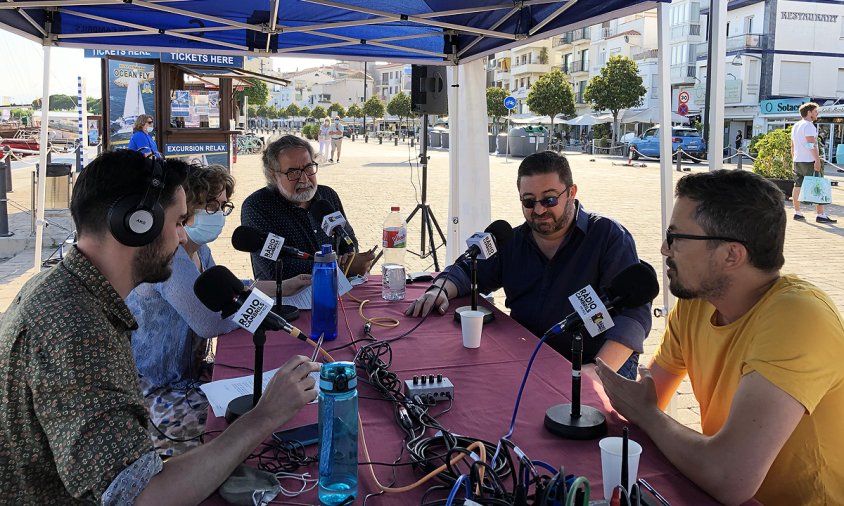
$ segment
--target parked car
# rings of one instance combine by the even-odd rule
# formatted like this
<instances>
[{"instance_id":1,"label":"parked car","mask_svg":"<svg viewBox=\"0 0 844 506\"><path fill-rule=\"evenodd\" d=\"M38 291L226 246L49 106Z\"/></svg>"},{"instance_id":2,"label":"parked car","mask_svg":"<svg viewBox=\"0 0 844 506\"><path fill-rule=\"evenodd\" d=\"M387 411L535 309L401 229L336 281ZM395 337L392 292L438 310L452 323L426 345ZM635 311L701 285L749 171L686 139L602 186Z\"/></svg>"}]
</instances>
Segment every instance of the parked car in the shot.
<instances>
[{"instance_id":1,"label":"parked car","mask_svg":"<svg viewBox=\"0 0 844 506\"><path fill-rule=\"evenodd\" d=\"M706 144L698 131L695 128L674 126L672 129L672 153L676 152L680 147L686 153L697 159L702 159L706 158ZM660 154L659 131L659 125L648 130L640 137L634 138L630 144L637 150L633 154L633 159L638 159L640 154L651 157L659 158Z\"/></svg>"}]
</instances>

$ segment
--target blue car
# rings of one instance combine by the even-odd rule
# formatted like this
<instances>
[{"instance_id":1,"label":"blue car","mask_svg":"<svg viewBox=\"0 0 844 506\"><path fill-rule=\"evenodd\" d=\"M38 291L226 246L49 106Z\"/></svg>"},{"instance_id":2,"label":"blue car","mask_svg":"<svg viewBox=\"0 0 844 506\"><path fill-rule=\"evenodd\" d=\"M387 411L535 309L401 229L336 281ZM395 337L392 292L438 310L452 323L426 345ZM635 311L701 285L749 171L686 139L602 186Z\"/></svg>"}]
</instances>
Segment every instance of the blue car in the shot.
<instances>
[{"instance_id":1,"label":"blue car","mask_svg":"<svg viewBox=\"0 0 844 506\"><path fill-rule=\"evenodd\" d=\"M672 129L672 152L676 152L680 147L686 153L695 158L700 159L706 159L706 144L698 131L695 128L674 126ZM631 147L635 147L636 151L633 154L633 159L639 159L639 154L651 157L658 158L660 154L659 131L659 126L648 129L641 137L634 138L631 142Z\"/></svg>"}]
</instances>

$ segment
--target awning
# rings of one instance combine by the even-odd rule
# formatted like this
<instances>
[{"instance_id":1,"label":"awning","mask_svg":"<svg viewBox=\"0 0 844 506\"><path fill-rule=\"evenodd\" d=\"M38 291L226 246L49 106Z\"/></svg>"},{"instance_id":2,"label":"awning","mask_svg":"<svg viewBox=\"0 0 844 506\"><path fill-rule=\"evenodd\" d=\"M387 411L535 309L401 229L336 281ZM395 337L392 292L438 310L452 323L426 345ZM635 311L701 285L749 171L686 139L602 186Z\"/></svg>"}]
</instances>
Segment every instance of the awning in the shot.
<instances>
[{"instance_id":1,"label":"awning","mask_svg":"<svg viewBox=\"0 0 844 506\"><path fill-rule=\"evenodd\" d=\"M235 68L203 67L184 65L174 65L187 74L192 75L198 78L230 78L245 84L249 84L243 81L248 78L253 78L261 80L271 84L277 84L283 86L287 86L290 82L289 80L261 73Z\"/></svg>"}]
</instances>

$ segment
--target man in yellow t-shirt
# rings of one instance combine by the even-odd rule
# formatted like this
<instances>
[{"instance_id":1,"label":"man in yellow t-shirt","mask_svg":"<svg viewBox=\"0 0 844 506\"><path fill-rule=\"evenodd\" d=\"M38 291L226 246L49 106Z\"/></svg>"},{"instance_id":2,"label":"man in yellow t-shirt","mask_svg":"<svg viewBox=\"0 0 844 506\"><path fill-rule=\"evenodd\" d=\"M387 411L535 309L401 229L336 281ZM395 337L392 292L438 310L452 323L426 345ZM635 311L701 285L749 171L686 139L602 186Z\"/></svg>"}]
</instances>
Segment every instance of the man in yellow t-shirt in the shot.
<instances>
[{"instance_id":1,"label":"man in yellow t-shirt","mask_svg":"<svg viewBox=\"0 0 844 506\"><path fill-rule=\"evenodd\" d=\"M724 504L739 504L753 497L765 504L844 504L844 432L840 428L844 413L844 321L830 298L816 287L791 275L781 276L786 221L782 193L764 178L745 171L717 171L685 176L677 183L675 207L661 252L666 258L671 292L680 299L669 315L662 343L649 368L641 368L639 381L626 380L600 362L597 371L613 407L630 421L643 428L669 460L698 485ZM662 411L687 373L701 407L702 435L681 425Z\"/></svg>"}]
</instances>

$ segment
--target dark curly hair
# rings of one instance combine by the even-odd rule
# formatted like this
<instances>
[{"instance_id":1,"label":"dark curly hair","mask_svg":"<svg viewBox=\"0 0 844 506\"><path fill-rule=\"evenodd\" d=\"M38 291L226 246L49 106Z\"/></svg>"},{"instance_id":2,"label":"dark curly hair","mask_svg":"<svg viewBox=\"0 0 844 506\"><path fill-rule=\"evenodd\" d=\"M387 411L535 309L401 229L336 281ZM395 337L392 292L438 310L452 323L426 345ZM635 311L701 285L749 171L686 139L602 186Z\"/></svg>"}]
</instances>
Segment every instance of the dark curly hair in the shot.
<instances>
[{"instance_id":1,"label":"dark curly hair","mask_svg":"<svg viewBox=\"0 0 844 506\"><path fill-rule=\"evenodd\" d=\"M187 207L190 213L193 209L204 208L209 199L216 197L225 191L228 200L233 193L235 183L233 178L229 173L227 169L221 165L210 165L206 166L194 165L189 168L187 179L183 185L186 195Z\"/></svg>"}]
</instances>

